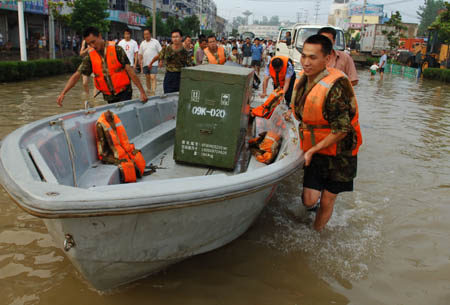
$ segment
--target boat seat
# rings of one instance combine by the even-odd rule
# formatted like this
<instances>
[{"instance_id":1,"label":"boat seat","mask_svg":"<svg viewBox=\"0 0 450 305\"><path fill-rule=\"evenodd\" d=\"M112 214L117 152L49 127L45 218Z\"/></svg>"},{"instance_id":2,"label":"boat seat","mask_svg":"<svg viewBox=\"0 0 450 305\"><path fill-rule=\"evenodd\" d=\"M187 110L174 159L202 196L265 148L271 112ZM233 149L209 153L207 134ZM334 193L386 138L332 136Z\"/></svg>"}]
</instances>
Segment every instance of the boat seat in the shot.
<instances>
[{"instance_id":1,"label":"boat seat","mask_svg":"<svg viewBox=\"0 0 450 305\"><path fill-rule=\"evenodd\" d=\"M116 165L108 164L104 164L99 161L92 165L79 180L79 187L84 188L89 188L98 186L102 186L116 184L120 184L120 176L118 167Z\"/></svg>"},{"instance_id":2,"label":"boat seat","mask_svg":"<svg viewBox=\"0 0 450 305\"><path fill-rule=\"evenodd\" d=\"M160 153L162 150L166 149L167 143L173 139L173 134L175 131L175 120L171 120L163 123L140 135L132 139L132 141L137 149L141 150L147 163ZM118 168L116 165L104 164L98 161L92 165L79 180L79 187L86 188L116 184L120 184L120 176Z\"/></svg>"}]
</instances>

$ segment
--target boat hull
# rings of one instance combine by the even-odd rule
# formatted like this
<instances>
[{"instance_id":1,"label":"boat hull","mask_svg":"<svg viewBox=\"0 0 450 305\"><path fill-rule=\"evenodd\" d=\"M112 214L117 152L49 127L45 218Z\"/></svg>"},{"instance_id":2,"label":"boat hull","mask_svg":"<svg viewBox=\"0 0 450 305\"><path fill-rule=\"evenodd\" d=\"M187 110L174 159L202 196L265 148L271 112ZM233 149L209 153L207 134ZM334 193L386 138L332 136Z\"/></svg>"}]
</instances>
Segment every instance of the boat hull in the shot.
<instances>
[{"instance_id":1,"label":"boat hull","mask_svg":"<svg viewBox=\"0 0 450 305\"><path fill-rule=\"evenodd\" d=\"M176 208L157 211L123 215L77 218L44 219L47 228L59 247L63 249L66 234L70 234L74 242L74 246L65 253L71 261L93 287L99 290L107 290L128 283L155 273L183 259L218 248L237 238L247 230L258 216L274 192L276 186L272 185L256 191L244 193L233 198L220 198L213 202L188 208Z\"/></svg>"}]
</instances>

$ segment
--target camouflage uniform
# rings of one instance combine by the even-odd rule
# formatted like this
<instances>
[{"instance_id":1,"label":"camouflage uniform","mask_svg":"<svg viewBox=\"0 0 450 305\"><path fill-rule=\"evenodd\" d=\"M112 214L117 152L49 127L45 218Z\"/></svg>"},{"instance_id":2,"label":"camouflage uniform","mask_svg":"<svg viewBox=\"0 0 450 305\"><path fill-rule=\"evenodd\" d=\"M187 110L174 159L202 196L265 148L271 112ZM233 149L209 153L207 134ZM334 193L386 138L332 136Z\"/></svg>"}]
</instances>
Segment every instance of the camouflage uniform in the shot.
<instances>
[{"instance_id":1,"label":"camouflage uniform","mask_svg":"<svg viewBox=\"0 0 450 305\"><path fill-rule=\"evenodd\" d=\"M166 68L166 72L181 72L182 67L190 66L194 65L192 58L187 50L183 47L176 51L172 49L172 44L161 50L159 54L159 59L164 61Z\"/></svg>"},{"instance_id":2,"label":"camouflage uniform","mask_svg":"<svg viewBox=\"0 0 450 305\"><path fill-rule=\"evenodd\" d=\"M314 170L319 172L321 176L332 181L345 182L351 181L356 177L357 167L357 157L352 155L352 151L353 147L356 142L356 134L351 126L351 120L356 112L356 98L351 84L348 78L344 77L337 80L333 87L330 90L322 112L323 116L330 124L332 133L345 132L347 133L346 137L337 143L337 156L329 156L316 153L313 157L313 161L310 166ZM304 105L304 99L313 87L323 78L328 75L328 71L324 69L315 79L309 88L307 84L307 77L303 74L294 89L291 103L294 103L294 107L296 115L300 120Z\"/></svg>"},{"instance_id":3,"label":"camouflage uniform","mask_svg":"<svg viewBox=\"0 0 450 305\"><path fill-rule=\"evenodd\" d=\"M82 62L78 68L78 72L84 75L89 76L93 73L91 60L90 56L85 56ZM121 92L117 95L109 95L103 94L104 99L109 103L116 102L119 95L123 96L124 95L130 95L131 97L132 91L131 81L130 84ZM129 60L123 48L117 45L115 47L118 61L125 67L126 64L130 64ZM102 54L99 53L102 59L102 65L103 73L106 77L106 81L110 87L113 87L109 75L107 64L104 60L105 53ZM105 51L106 53L106 42L105 40Z\"/></svg>"},{"instance_id":4,"label":"camouflage uniform","mask_svg":"<svg viewBox=\"0 0 450 305\"><path fill-rule=\"evenodd\" d=\"M183 67L190 66L194 66L192 59L187 50L183 47L179 50L174 50L171 44L161 50L159 54L159 58L165 62L166 68L166 73L164 78L163 87L164 93L178 92L180 87L181 75L181 71Z\"/></svg>"}]
</instances>

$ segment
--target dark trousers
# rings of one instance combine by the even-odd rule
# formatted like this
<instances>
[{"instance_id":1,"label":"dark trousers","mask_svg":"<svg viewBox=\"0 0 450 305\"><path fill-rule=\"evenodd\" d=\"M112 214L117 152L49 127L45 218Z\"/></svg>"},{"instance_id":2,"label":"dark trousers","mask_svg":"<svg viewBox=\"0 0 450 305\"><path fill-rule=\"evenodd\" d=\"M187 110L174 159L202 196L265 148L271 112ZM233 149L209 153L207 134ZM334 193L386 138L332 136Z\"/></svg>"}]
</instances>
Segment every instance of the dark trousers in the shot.
<instances>
[{"instance_id":1,"label":"dark trousers","mask_svg":"<svg viewBox=\"0 0 450 305\"><path fill-rule=\"evenodd\" d=\"M105 94L104 97L104 98L109 104L123 101L127 101L132 99L132 90L125 90L123 91L111 98L109 97L105 98Z\"/></svg>"},{"instance_id":2,"label":"dark trousers","mask_svg":"<svg viewBox=\"0 0 450 305\"><path fill-rule=\"evenodd\" d=\"M181 72L166 72L164 79L163 86L164 93L178 92L180 88Z\"/></svg>"}]
</instances>

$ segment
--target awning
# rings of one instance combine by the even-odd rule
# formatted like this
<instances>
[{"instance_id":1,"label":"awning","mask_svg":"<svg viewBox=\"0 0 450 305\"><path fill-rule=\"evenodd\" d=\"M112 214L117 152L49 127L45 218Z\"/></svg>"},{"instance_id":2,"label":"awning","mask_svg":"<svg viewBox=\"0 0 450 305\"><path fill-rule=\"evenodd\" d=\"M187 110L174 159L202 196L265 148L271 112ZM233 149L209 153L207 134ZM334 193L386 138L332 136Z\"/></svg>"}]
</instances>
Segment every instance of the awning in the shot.
<instances>
[{"instance_id":1,"label":"awning","mask_svg":"<svg viewBox=\"0 0 450 305\"><path fill-rule=\"evenodd\" d=\"M142 29L140 27L129 25L127 25L128 28L133 30L137 30L141 31Z\"/></svg>"}]
</instances>

